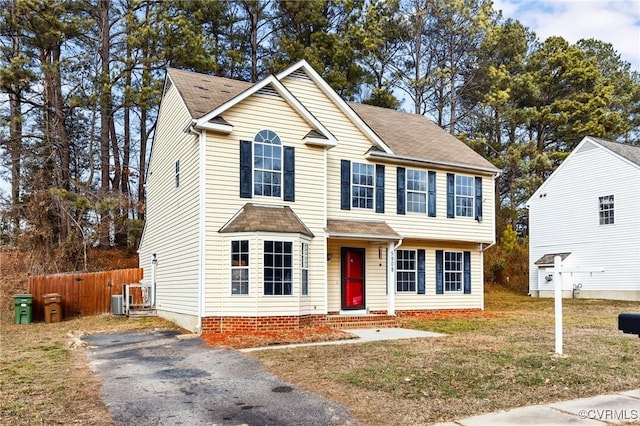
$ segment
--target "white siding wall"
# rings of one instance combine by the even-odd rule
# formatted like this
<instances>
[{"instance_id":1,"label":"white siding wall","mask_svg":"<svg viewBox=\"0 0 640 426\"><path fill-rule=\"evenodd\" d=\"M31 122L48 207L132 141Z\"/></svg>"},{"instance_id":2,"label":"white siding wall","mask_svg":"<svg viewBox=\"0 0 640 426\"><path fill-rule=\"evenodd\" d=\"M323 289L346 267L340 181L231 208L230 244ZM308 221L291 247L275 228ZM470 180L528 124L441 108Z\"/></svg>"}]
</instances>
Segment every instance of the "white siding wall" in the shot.
<instances>
[{"instance_id":1,"label":"white siding wall","mask_svg":"<svg viewBox=\"0 0 640 426\"><path fill-rule=\"evenodd\" d=\"M605 273L564 275L564 290L572 290L573 284L582 283L582 292L595 291L605 291L604 297L613 298L607 292L618 290L640 292L640 170L615 156L610 152L589 143L578 152L573 153L541 189L540 196L529 201L530 239L530 290L553 291L553 282L546 282L538 276L539 268L533 263L546 253L571 252L564 264L583 266L604 266ZM614 207L615 223L610 225L599 225L599 196L614 195Z\"/></svg>"},{"instance_id":2,"label":"white siding wall","mask_svg":"<svg viewBox=\"0 0 640 426\"><path fill-rule=\"evenodd\" d=\"M153 252L157 255L156 283L157 287L156 300L157 307L160 313L164 311L175 321L187 328L193 329L197 322L199 272L198 272L198 138L182 131L190 120L185 107L175 88L171 86L164 97L160 109L156 133L154 140L146 184L147 196L146 224L139 251L140 265L145 271L144 281L151 283L151 261ZM175 161L180 160L180 185L176 189L175 180Z\"/></svg>"},{"instance_id":3,"label":"white siding wall","mask_svg":"<svg viewBox=\"0 0 640 426\"><path fill-rule=\"evenodd\" d=\"M324 221L325 200L324 195L324 149L305 145L302 141L311 128L284 100L263 96L253 96L224 113L223 117L235 127L230 136L208 133L206 160L207 167L206 196L207 201L206 218L206 316L225 315L284 315L317 314L324 313L326 260L325 256ZM230 295L229 248L230 235L217 233L245 203L277 205L288 205L315 236L309 242L309 296L300 296L300 238L296 235L259 235L252 238L251 243L252 260L250 297ZM246 200L239 197L239 140L251 141L261 129L270 129L278 134L284 146L295 146L295 202L286 202L272 197L254 197ZM294 242L294 296L262 296L262 241L282 239Z\"/></svg>"}]
</instances>

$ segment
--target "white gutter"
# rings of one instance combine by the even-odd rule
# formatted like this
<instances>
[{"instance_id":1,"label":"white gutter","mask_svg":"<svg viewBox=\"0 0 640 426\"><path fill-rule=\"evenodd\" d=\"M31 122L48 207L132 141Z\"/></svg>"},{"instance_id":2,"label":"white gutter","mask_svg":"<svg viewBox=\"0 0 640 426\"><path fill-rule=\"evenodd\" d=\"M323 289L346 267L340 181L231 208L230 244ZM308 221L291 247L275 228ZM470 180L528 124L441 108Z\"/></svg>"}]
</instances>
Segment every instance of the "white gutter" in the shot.
<instances>
[{"instance_id":1,"label":"white gutter","mask_svg":"<svg viewBox=\"0 0 640 426\"><path fill-rule=\"evenodd\" d=\"M462 163L442 161L432 161L416 157L404 156L373 151L366 154L367 157L371 157L389 161L402 162L424 166L425 165L431 166L437 168L452 168L461 169L469 171L482 172L486 173L499 174L500 170L499 169L490 167L474 166Z\"/></svg>"}]
</instances>

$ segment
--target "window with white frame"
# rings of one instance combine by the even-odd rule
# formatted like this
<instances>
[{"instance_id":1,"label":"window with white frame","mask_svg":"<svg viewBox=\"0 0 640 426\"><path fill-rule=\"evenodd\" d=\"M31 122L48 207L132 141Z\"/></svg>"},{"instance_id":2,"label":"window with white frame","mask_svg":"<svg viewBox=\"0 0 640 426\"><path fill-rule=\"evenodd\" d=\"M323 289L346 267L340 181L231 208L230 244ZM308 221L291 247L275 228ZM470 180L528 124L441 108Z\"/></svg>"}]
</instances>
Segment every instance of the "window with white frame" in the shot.
<instances>
[{"instance_id":1,"label":"window with white frame","mask_svg":"<svg viewBox=\"0 0 640 426\"><path fill-rule=\"evenodd\" d=\"M238 240L231 242L231 293L234 295L245 295L249 294L249 240Z\"/></svg>"},{"instance_id":2,"label":"window with white frame","mask_svg":"<svg viewBox=\"0 0 640 426\"><path fill-rule=\"evenodd\" d=\"M254 142L254 195L258 196L281 197L282 159L282 144L278 135L274 132L270 130L262 130L255 135Z\"/></svg>"},{"instance_id":3,"label":"window with white frame","mask_svg":"<svg viewBox=\"0 0 640 426\"><path fill-rule=\"evenodd\" d=\"M455 200L456 216L473 217L474 211L474 177L461 175L455 175Z\"/></svg>"},{"instance_id":4,"label":"window with white frame","mask_svg":"<svg viewBox=\"0 0 640 426\"><path fill-rule=\"evenodd\" d=\"M599 221L600 225L614 224L614 195L608 195L599 197Z\"/></svg>"},{"instance_id":5,"label":"window with white frame","mask_svg":"<svg viewBox=\"0 0 640 426\"><path fill-rule=\"evenodd\" d=\"M374 164L354 163L352 165L352 174L351 178L352 186L351 190L352 208L374 209Z\"/></svg>"},{"instance_id":6,"label":"window with white frame","mask_svg":"<svg viewBox=\"0 0 640 426\"><path fill-rule=\"evenodd\" d=\"M292 242L282 241L264 241L264 295L292 295Z\"/></svg>"},{"instance_id":7,"label":"window with white frame","mask_svg":"<svg viewBox=\"0 0 640 426\"><path fill-rule=\"evenodd\" d=\"M421 213L426 213L427 203L427 175L426 171L422 171L410 169L406 169L406 203L408 212Z\"/></svg>"},{"instance_id":8,"label":"window with white frame","mask_svg":"<svg viewBox=\"0 0 640 426\"><path fill-rule=\"evenodd\" d=\"M175 187L178 188L180 184L180 160L176 160L175 163Z\"/></svg>"},{"instance_id":9,"label":"window with white frame","mask_svg":"<svg viewBox=\"0 0 640 426\"><path fill-rule=\"evenodd\" d=\"M444 251L444 292L462 292L463 288L463 252L448 252Z\"/></svg>"},{"instance_id":10,"label":"window with white frame","mask_svg":"<svg viewBox=\"0 0 640 426\"><path fill-rule=\"evenodd\" d=\"M415 250L396 250L396 286L397 292L415 292L416 290L417 269L416 252Z\"/></svg>"},{"instance_id":11,"label":"window with white frame","mask_svg":"<svg viewBox=\"0 0 640 426\"><path fill-rule=\"evenodd\" d=\"M308 295L308 279L309 275L308 260L308 249L309 245L305 242L301 242L301 295Z\"/></svg>"}]
</instances>

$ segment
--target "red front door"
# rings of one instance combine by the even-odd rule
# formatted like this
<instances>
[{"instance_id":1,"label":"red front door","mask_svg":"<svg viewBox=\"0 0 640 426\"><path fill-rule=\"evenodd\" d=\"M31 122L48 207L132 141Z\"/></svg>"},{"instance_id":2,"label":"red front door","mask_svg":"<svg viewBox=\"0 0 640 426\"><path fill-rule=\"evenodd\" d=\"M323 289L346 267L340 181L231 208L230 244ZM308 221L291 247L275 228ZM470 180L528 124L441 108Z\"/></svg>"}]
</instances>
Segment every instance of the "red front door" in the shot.
<instances>
[{"instance_id":1,"label":"red front door","mask_svg":"<svg viewBox=\"0 0 640 426\"><path fill-rule=\"evenodd\" d=\"M365 248L342 248L341 253L342 289L342 310L359 310L365 308Z\"/></svg>"}]
</instances>

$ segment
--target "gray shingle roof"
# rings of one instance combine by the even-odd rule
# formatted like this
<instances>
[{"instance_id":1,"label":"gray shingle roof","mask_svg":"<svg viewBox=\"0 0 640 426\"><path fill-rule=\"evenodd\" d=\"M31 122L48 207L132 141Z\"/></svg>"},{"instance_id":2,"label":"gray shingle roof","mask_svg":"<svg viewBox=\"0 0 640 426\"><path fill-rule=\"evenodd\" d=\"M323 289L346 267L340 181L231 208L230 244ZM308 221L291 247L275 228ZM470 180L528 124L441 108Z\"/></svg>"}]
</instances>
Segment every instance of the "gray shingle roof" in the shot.
<instances>
[{"instance_id":1,"label":"gray shingle roof","mask_svg":"<svg viewBox=\"0 0 640 426\"><path fill-rule=\"evenodd\" d=\"M497 170L492 164L461 141L435 124L424 116L420 115L357 103L348 103L351 107L376 133L392 150L395 155L427 160L436 162L457 163L478 167L493 169Z\"/></svg>"},{"instance_id":2,"label":"gray shingle roof","mask_svg":"<svg viewBox=\"0 0 640 426\"><path fill-rule=\"evenodd\" d=\"M348 103L354 111L390 148L396 156L429 162L472 167L497 172L497 168L462 142L435 124L424 116L356 103ZM251 87L251 83L212 76L169 68L166 73L181 95L192 118L200 118Z\"/></svg>"},{"instance_id":3,"label":"gray shingle roof","mask_svg":"<svg viewBox=\"0 0 640 426\"><path fill-rule=\"evenodd\" d=\"M399 239L402 237L385 222L381 221L366 221L344 220L333 220L329 219L327 222L327 230L330 237L359 238L375 238L395 240Z\"/></svg>"},{"instance_id":4,"label":"gray shingle roof","mask_svg":"<svg viewBox=\"0 0 640 426\"><path fill-rule=\"evenodd\" d=\"M166 72L183 99L192 118L199 118L210 112L218 106L231 99L253 85L251 83L203 74L169 68Z\"/></svg>"},{"instance_id":5,"label":"gray shingle roof","mask_svg":"<svg viewBox=\"0 0 640 426\"><path fill-rule=\"evenodd\" d=\"M588 137L591 139L617 154L638 165L640 165L640 146L636 146L614 142L603 139L592 137Z\"/></svg>"},{"instance_id":6,"label":"gray shingle roof","mask_svg":"<svg viewBox=\"0 0 640 426\"><path fill-rule=\"evenodd\" d=\"M220 233L249 232L297 233L311 237L315 236L298 217L289 206L270 206L247 203L235 215L232 219L219 230Z\"/></svg>"}]
</instances>

